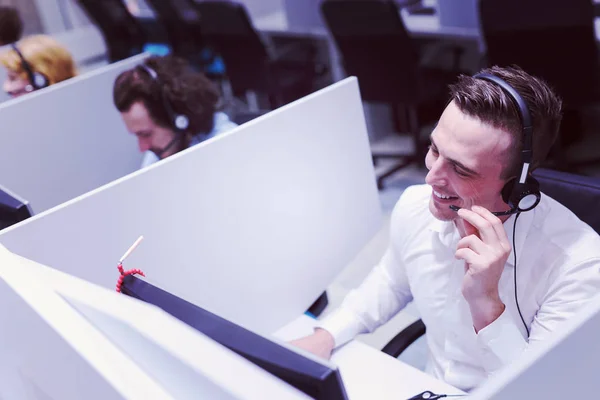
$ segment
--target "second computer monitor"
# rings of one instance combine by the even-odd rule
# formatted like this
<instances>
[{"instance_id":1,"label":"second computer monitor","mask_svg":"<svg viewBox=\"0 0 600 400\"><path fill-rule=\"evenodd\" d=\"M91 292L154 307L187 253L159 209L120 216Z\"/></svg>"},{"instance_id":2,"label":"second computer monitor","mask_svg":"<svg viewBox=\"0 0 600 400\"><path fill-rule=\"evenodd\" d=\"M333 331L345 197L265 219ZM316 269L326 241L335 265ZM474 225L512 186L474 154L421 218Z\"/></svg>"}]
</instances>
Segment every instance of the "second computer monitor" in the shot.
<instances>
[{"instance_id":1,"label":"second computer monitor","mask_svg":"<svg viewBox=\"0 0 600 400\"><path fill-rule=\"evenodd\" d=\"M134 276L129 275L123 280L122 293L159 307L168 313L224 346L235 352L308 395L316 399L331 400L347 400L347 395L338 369L330 364L318 361L313 357L303 355L290 347L275 342L220 317L206 310L184 300Z\"/></svg>"}]
</instances>

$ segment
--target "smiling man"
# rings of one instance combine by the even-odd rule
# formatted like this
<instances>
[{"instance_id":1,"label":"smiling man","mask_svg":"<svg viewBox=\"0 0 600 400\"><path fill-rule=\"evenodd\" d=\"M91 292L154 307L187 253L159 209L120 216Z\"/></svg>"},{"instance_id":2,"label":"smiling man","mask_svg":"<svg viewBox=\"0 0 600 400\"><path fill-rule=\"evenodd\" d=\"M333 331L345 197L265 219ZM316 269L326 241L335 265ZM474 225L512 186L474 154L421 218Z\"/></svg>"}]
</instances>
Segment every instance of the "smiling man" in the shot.
<instances>
[{"instance_id":1,"label":"smiling man","mask_svg":"<svg viewBox=\"0 0 600 400\"><path fill-rule=\"evenodd\" d=\"M427 372L463 390L469 390L522 355L527 348L541 342L600 291L600 237L565 207L539 192L530 174L547 155L556 137L561 119L561 101L544 82L517 68L493 67L473 77L463 76L450 88L451 98L431 136L431 145L425 160L428 171L425 184L407 188L392 212L390 243L382 259L361 285L347 296L339 308L323 320L312 335L297 340L292 343L328 359L334 348L342 345L361 333L371 332L394 316L413 300L427 329L428 357Z\"/></svg>"}]
</instances>

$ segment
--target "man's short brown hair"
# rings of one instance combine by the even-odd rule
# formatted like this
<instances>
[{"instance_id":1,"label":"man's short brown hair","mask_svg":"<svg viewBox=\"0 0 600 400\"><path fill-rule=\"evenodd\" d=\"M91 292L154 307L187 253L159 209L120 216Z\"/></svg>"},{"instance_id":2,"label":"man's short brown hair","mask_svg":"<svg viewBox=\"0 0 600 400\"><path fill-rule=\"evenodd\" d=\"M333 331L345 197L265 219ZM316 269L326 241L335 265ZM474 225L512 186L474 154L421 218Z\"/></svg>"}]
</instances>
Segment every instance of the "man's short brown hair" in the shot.
<instances>
[{"instance_id":1,"label":"man's short brown hair","mask_svg":"<svg viewBox=\"0 0 600 400\"><path fill-rule=\"evenodd\" d=\"M140 102L145 106L154 122L162 127L173 128L173 124L164 105L161 92L161 88L174 113L186 115L189 119L189 127L187 133L193 135L201 133L209 133L213 128L214 123L213 116L217 108L220 96L217 87L206 77L201 73L194 71L186 60L172 56L152 57L146 60L145 64L157 73L159 82L154 81L148 73L139 66L121 73L115 81L113 92L113 98L116 108L121 112L127 112L135 102Z\"/></svg>"},{"instance_id":2,"label":"man's short brown hair","mask_svg":"<svg viewBox=\"0 0 600 400\"><path fill-rule=\"evenodd\" d=\"M494 83L469 76L461 75L456 83L450 86L451 99L462 112L496 128L512 133L514 139L501 178L507 179L518 175L521 164L522 134L522 123L518 107L512 99L501 87ZM480 71L497 76L512 86L526 102L532 118L533 126L533 160L529 170L532 171L544 161L557 137L562 117L561 109L562 101L544 81L528 74L520 68L516 66L502 68L496 66Z\"/></svg>"}]
</instances>

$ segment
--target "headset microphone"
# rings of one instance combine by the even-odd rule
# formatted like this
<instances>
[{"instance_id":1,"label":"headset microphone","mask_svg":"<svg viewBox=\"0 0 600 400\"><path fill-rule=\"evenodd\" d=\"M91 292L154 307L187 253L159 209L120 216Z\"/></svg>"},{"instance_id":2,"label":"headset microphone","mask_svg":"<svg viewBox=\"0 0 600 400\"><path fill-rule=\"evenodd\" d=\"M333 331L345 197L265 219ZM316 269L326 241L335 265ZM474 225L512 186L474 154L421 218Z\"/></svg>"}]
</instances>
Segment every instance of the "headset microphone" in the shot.
<instances>
[{"instance_id":1,"label":"headset microphone","mask_svg":"<svg viewBox=\"0 0 600 400\"><path fill-rule=\"evenodd\" d=\"M162 155L172 148L175 144L183 140L183 136L181 135L176 135L164 148L157 150L153 149L149 149L158 157L159 161L162 157Z\"/></svg>"},{"instance_id":2,"label":"headset microphone","mask_svg":"<svg viewBox=\"0 0 600 400\"><path fill-rule=\"evenodd\" d=\"M498 216L504 216L513 214L519 212L519 210L517 209L510 209L512 210L503 211L491 212L493 215ZM450 205L449 208L456 212L462 208L454 205Z\"/></svg>"}]
</instances>

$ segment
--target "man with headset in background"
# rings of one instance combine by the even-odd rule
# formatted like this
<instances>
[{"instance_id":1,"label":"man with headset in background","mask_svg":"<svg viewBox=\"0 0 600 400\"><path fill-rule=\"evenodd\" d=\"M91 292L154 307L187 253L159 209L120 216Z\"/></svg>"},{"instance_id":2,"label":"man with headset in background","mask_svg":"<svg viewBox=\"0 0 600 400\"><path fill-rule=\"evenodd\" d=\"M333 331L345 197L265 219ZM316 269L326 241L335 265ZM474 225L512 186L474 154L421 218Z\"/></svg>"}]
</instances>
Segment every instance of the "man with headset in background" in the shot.
<instances>
[{"instance_id":1,"label":"man with headset in background","mask_svg":"<svg viewBox=\"0 0 600 400\"><path fill-rule=\"evenodd\" d=\"M164 57L151 57L142 64L119 75L115 81L113 93L114 104L119 111L128 130L136 135L140 151L145 152L141 168L145 167L214 136L234 128L236 124L231 121L225 113L218 111L220 99L217 87L201 73L195 72L185 60L171 56Z\"/></svg>"},{"instance_id":2,"label":"man with headset in background","mask_svg":"<svg viewBox=\"0 0 600 400\"><path fill-rule=\"evenodd\" d=\"M492 67L474 76L462 76L450 87L451 99L431 136L431 145L424 161L428 169L426 184L407 188L395 206L391 218L390 243L381 260L361 285L347 296L340 307L320 322L312 335L295 340L293 344L328 359L332 351L362 333L371 332L390 319L413 300L427 329L428 354L427 372L460 389L469 390L523 354L526 349L541 342L600 291L600 237L569 210L548 196L540 194L537 182L530 174L546 157L557 135L561 117L561 101L545 83L517 68Z\"/></svg>"}]
</instances>

